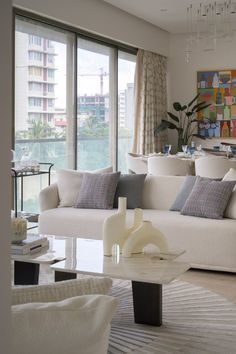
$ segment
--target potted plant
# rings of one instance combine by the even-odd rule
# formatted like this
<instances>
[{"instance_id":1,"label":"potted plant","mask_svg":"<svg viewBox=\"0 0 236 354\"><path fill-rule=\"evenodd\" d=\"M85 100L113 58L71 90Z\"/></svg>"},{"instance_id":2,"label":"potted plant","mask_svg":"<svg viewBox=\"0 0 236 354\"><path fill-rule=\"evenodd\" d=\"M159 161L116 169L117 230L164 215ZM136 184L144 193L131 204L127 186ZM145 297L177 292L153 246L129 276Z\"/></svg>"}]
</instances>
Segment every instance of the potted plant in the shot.
<instances>
[{"instance_id":1,"label":"potted plant","mask_svg":"<svg viewBox=\"0 0 236 354\"><path fill-rule=\"evenodd\" d=\"M170 112L167 112L168 117L172 120L163 119L159 125L155 130L154 134L157 135L161 132L167 129L173 129L177 130L178 136L178 151L181 151L182 145L189 145L191 141L193 136L198 137L202 139L206 139L204 137L196 133L196 126L198 121L196 116L198 112L201 112L211 105L206 103L206 101L200 101L196 103L201 93L198 93L188 104L182 105L178 102L174 102L173 107L177 114L174 114ZM203 118L208 120L208 118Z\"/></svg>"}]
</instances>

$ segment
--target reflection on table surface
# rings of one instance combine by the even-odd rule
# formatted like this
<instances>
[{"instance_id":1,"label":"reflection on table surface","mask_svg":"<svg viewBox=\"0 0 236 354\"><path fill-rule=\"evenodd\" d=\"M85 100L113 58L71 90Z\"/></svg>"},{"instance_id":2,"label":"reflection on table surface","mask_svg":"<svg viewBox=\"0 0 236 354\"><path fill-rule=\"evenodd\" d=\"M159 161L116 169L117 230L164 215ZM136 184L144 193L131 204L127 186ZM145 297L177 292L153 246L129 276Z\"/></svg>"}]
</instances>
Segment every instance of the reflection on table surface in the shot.
<instances>
[{"instance_id":1,"label":"reflection on table surface","mask_svg":"<svg viewBox=\"0 0 236 354\"><path fill-rule=\"evenodd\" d=\"M51 266L53 270L95 275L108 276L121 279L125 279L155 283L168 283L184 272L189 269L189 265L171 260L183 253L183 251L172 252L165 254L161 254L157 251L134 255L129 258L122 257L119 252L110 257L103 257L103 240L84 239L71 237L68 237L64 238L65 260ZM53 241L55 244L54 249L64 247L59 238L54 236Z\"/></svg>"}]
</instances>

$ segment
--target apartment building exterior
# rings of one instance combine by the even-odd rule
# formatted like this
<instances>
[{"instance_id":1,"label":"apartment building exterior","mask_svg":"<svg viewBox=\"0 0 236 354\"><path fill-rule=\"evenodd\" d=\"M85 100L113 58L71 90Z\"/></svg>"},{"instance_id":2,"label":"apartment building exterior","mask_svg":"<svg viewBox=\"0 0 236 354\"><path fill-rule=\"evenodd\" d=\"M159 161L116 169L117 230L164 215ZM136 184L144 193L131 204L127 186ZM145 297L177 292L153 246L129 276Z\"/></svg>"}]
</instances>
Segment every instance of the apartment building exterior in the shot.
<instances>
[{"instance_id":1,"label":"apartment building exterior","mask_svg":"<svg viewBox=\"0 0 236 354\"><path fill-rule=\"evenodd\" d=\"M55 85L56 87L55 72L57 69L55 66L55 58L56 54L54 45L51 40L32 34L16 31L16 47L15 74L16 78L15 93L16 100L15 105L16 124L15 129L17 131L26 131L30 129L32 122L39 121L54 126L55 104Z\"/></svg>"}]
</instances>

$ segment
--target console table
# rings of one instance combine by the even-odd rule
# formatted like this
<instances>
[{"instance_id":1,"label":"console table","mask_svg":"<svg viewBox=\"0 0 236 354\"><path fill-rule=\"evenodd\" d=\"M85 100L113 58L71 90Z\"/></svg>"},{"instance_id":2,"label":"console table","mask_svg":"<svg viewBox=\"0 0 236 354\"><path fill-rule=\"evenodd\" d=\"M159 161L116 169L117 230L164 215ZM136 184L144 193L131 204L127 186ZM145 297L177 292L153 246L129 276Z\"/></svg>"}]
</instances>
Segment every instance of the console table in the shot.
<instances>
[{"instance_id":1,"label":"console table","mask_svg":"<svg viewBox=\"0 0 236 354\"><path fill-rule=\"evenodd\" d=\"M51 168L52 168L54 164L50 163L42 162L38 164L40 167L38 171L33 171L35 170L28 168L30 167L22 168L17 168L15 167L11 168L12 177L14 178L14 202L15 216L16 218L18 213L17 192L17 179L20 178L21 188L21 195L20 200L21 206L20 210L23 211L23 179L26 177L31 177L33 176L47 174L48 176L48 185L50 185L51 172ZM45 169L41 169L41 166L46 166L49 168Z\"/></svg>"}]
</instances>

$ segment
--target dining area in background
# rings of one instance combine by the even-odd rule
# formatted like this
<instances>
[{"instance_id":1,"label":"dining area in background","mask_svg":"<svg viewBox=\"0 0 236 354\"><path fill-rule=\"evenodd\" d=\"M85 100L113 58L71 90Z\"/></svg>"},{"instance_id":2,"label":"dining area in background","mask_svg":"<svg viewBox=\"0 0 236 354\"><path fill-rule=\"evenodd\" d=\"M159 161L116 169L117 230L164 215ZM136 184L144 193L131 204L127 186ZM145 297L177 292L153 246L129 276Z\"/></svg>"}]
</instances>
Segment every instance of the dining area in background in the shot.
<instances>
[{"instance_id":1,"label":"dining area in background","mask_svg":"<svg viewBox=\"0 0 236 354\"><path fill-rule=\"evenodd\" d=\"M186 145L182 145L182 151L175 154L171 154L171 150L172 146L169 144L164 144L162 148L162 152L154 153L147 155L143 155L128 153L127 156L127 164L129 173L144 173L154 175L173 175L177 176L192 175L198 175L203 177L216 178L221 178L231 168L236 168L236 146L232 146L227 144L222 143L218 145L215 145L211 148L205 148L200 144L196 146L193 141L190 146Z\"/></svg>"}]
</instances>

